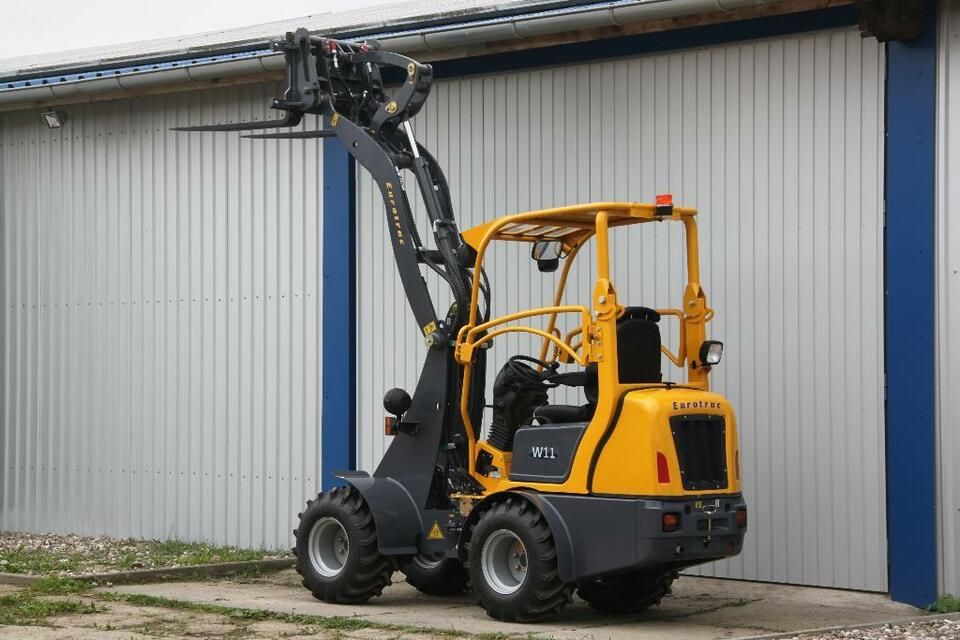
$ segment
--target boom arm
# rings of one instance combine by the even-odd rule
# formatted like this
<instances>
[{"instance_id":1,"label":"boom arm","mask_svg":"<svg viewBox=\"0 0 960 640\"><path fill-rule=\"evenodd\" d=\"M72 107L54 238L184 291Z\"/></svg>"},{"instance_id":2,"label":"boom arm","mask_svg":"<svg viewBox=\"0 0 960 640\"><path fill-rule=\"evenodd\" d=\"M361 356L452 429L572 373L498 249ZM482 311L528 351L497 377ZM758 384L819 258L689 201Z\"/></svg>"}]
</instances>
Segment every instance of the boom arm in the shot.
<instances>
[{"instance_id":1,"label":"boom arm","mask_svg":"<svg viewBox=\"0 0 960 640\"><path fill-rule=\"evenodd\" d=\"M273 99L272 107L286 112L283 118L267 121L181 127L188 131L233 131L297 126L305 113L323 115L329 129L247 135L251 138L296 139L337 136L355 159L368 170L380 189L384 201L393 251L404 290L417 322L430 347L448 346L468 318L474 251L464 243L454 218L447 181L435 159L416 141L410 119L418 113L428 97L433 77L432 67L396 53L380 51L375 43L355 43L313 36L301 28L271 46L286 55L286 87L282 97ZM413 172L425 206L437 249L432 251L423 246L400 174L404 168ZM419 267L425 263L450 286L454 303L443 317L439 317ZM401 85L393 97L384 90L383 70L396 70L404 77ZM489 289L485 286L485 315L489 316Z\"/></svg>"},{"instance_id":2,"label":"boom arm","mask_svg":"<svg viewBox=\"0 0 960 640\"><path fill-rule=\"evenodd\" d=\"M188 131L235 131L298 126L304 114L323 115L326 129L315 131L294 131L253 134L246 137L266 139L310 139L336 136L375 180L383 198L393 253L406 297L429 349L412 402L403 415L404 424L413 425L403 436L393 440L374 474L375 483L402 476L404 489L418 508L446 507L449 493L478 492L480 487L466 472L467 439L458 404L464 374L454 357L454 338L469 319L476 252L464 242L454 219L448 184L436 160L416 141L410 119L418 113L428 97L433 76L432 67L395 53L380 51L375 43L354 43L314 36L300 28L272 46L285 54L286 86L282 96L274 99L271 106L286 113L282 119L258 122L184 127ZM418 231L400 172L412 171L423 200L436 248L426 249ZM427 265L449 285L454 303L444 315L438 315L420 267ZM471 384L469 413L476 424L481 421L484 402L484 353L479 354ZM481 270L484 311L477 317L489 320L490 285ZM393 73L399 86L390 96L385 90L383 72Z\"/></svg>"}]
</instances>

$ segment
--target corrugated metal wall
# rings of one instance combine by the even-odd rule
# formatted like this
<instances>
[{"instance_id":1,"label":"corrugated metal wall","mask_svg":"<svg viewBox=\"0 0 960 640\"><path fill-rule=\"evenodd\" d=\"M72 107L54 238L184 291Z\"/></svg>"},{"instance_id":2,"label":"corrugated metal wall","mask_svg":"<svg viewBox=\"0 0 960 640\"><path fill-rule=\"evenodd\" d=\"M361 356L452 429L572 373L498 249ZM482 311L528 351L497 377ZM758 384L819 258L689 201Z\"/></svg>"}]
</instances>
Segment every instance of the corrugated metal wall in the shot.
<instances>
[{"instance_id":1,"label":"corrugated metal wall","mask_svg":"<svg viewBox=\"0 0 960 640\"><path fill-rule=\"evenodd\" d=\"M703 569L706 573L763 580L877 590L886 588L882 364L882 237L883 47L851 29L582 65L440 81L415 127L446 169L463 229L495 215L545 206L610 199L651 200L657 192L672 192L679 203L697 205L702 212L704 282L717 316L709 333L727 343L726 359L713 375L716 388L731 399L740 417L743 471L753 524L742 557ZM359 468L373 470L383 451L381 394L396 384L412 389L424 351L395 275L379 196L365 173L359 180L359 337ZM614 277L622 300L653 306L678 306L682 295L681 232L659 225L615 232ZM506 246L489 265L497 315L541 303L551 296L553 278L536 273L524 251ZM592 271L581 263L567 298L588 299ZM530 350L531 342L499 341L490 375L510 353ZM676 329L666 332L668 344L676 345Z\"/></svg>"},{"instance_id":2,"label":"corrugated metal wall","mask_svg":"<svg viewBox=\"0 0 960 640\"><path fill-rule=\"evenodd\" d=\"M319 392L321 149L317 143L250 142L234 134L177 134L168 130L173 125L266 117L274 86L258 86L68 107L69 120L62 130L47 130L36 111L0 114L0 223L2 227L2 437L0 529L210 540L247 546L286 547L299 504L317 488L320 469Z\"/></svg>"},{"instance_id":3,"label":"corrugated metal wall","mask_svg":"<svg viewBox=\"0 0 960 640\"><path fill-rule=\"evenodd\" d=\"M960 187L955 179L960 165L960 102L960 4L952 0L942 2L941 27L939 35L938 144L937 263L938 445L940 560L940 592L960 594L960 471L957 467L960 456L960 398L956 395L960 384L960 337L957 330L960 316Z\"/></svg>"}]
</instances>

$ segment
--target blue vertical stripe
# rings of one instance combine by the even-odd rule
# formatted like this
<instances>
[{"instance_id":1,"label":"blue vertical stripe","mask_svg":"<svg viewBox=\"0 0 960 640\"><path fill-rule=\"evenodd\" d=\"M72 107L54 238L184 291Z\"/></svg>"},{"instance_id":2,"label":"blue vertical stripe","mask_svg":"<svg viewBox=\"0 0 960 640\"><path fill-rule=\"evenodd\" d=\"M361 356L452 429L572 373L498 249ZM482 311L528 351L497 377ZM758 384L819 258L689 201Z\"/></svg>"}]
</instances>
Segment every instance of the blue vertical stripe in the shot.
<instances>
[{"instance_id":1,"label":"blue vertical stripe","mask_svg":"<svg viewBox=\"0 0 960 640\"><path fill-rule=\"evenodd\" d=\"M356 302L355 162L338 138L326 138L323 143L323 173L322 346L322 462L323 486L324 490L343 483L331 474L355 468L356 452Z\"/></svg>"},{"instance_id":2,"label":"blue vertical stripe","mask_svg":"<svg viewBox=\"0 0 960 640\"><path fill-rule=\"evenodd\" d=\"M936 49L936 3L928 1L922 36L905 42L892 42L887 45L886 248L885 253L886 287L887 460L887 489L890 597L919 607L931 604L937 595L934 379L935 368L934 315L935 275L934 236Z\"/></svg>"}]
</instances>

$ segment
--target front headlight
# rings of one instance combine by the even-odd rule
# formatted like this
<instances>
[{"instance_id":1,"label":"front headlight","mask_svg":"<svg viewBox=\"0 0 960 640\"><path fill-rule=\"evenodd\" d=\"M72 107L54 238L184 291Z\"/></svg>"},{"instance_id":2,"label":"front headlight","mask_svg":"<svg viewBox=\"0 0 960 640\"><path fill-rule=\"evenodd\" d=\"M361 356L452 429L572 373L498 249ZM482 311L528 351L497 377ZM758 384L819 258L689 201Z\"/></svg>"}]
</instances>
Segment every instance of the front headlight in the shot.
<instances>
[{"instance_id":1,"label":"front headlight","mask_svg":"<svg viewBox=\"0 0 960 640\"><path fill-rule=\"evenodd\" d=\"M702 343L700 350L700 358L702 365L711 366L718 364L721 360L723 352L723 342L712 340L707 340Z\"/></svg>"}]
</instances>

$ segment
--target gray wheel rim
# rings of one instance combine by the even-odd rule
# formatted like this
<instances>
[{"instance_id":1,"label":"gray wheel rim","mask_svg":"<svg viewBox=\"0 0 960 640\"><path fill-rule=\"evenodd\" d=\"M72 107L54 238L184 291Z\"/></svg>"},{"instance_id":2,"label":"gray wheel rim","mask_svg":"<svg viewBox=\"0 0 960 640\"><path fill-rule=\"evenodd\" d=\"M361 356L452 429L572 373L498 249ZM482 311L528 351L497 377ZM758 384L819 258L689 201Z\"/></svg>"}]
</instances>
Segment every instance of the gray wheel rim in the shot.
<instances>
[{"instance_id":1,"label":"gray wheel rim","mask_svg":"<svg viewBox=\"0 0 960 640\"><path fill-rule=\"evenodd\" d=\"M512 531L505 529L499 529L488 536L483 545L481 553L481 567L484 579L491 589L502 595L510 595L518 591L523 584L527 574L528 562L526 549L519 537Z\"/></svg>"},{"instance_id":2,"label":"gray wheel rim","mask_svg":"<svg viewBox=\"0 0 960 640\"><path fill-rule=\"evenodd\" d=\"M311 529L308 541L308 553L312 566L320 575L330 578L335 577L342 572L349 556L349 539L343 525L335 517L323 517L318 520Z\"/></svg>"}]
</instances>

